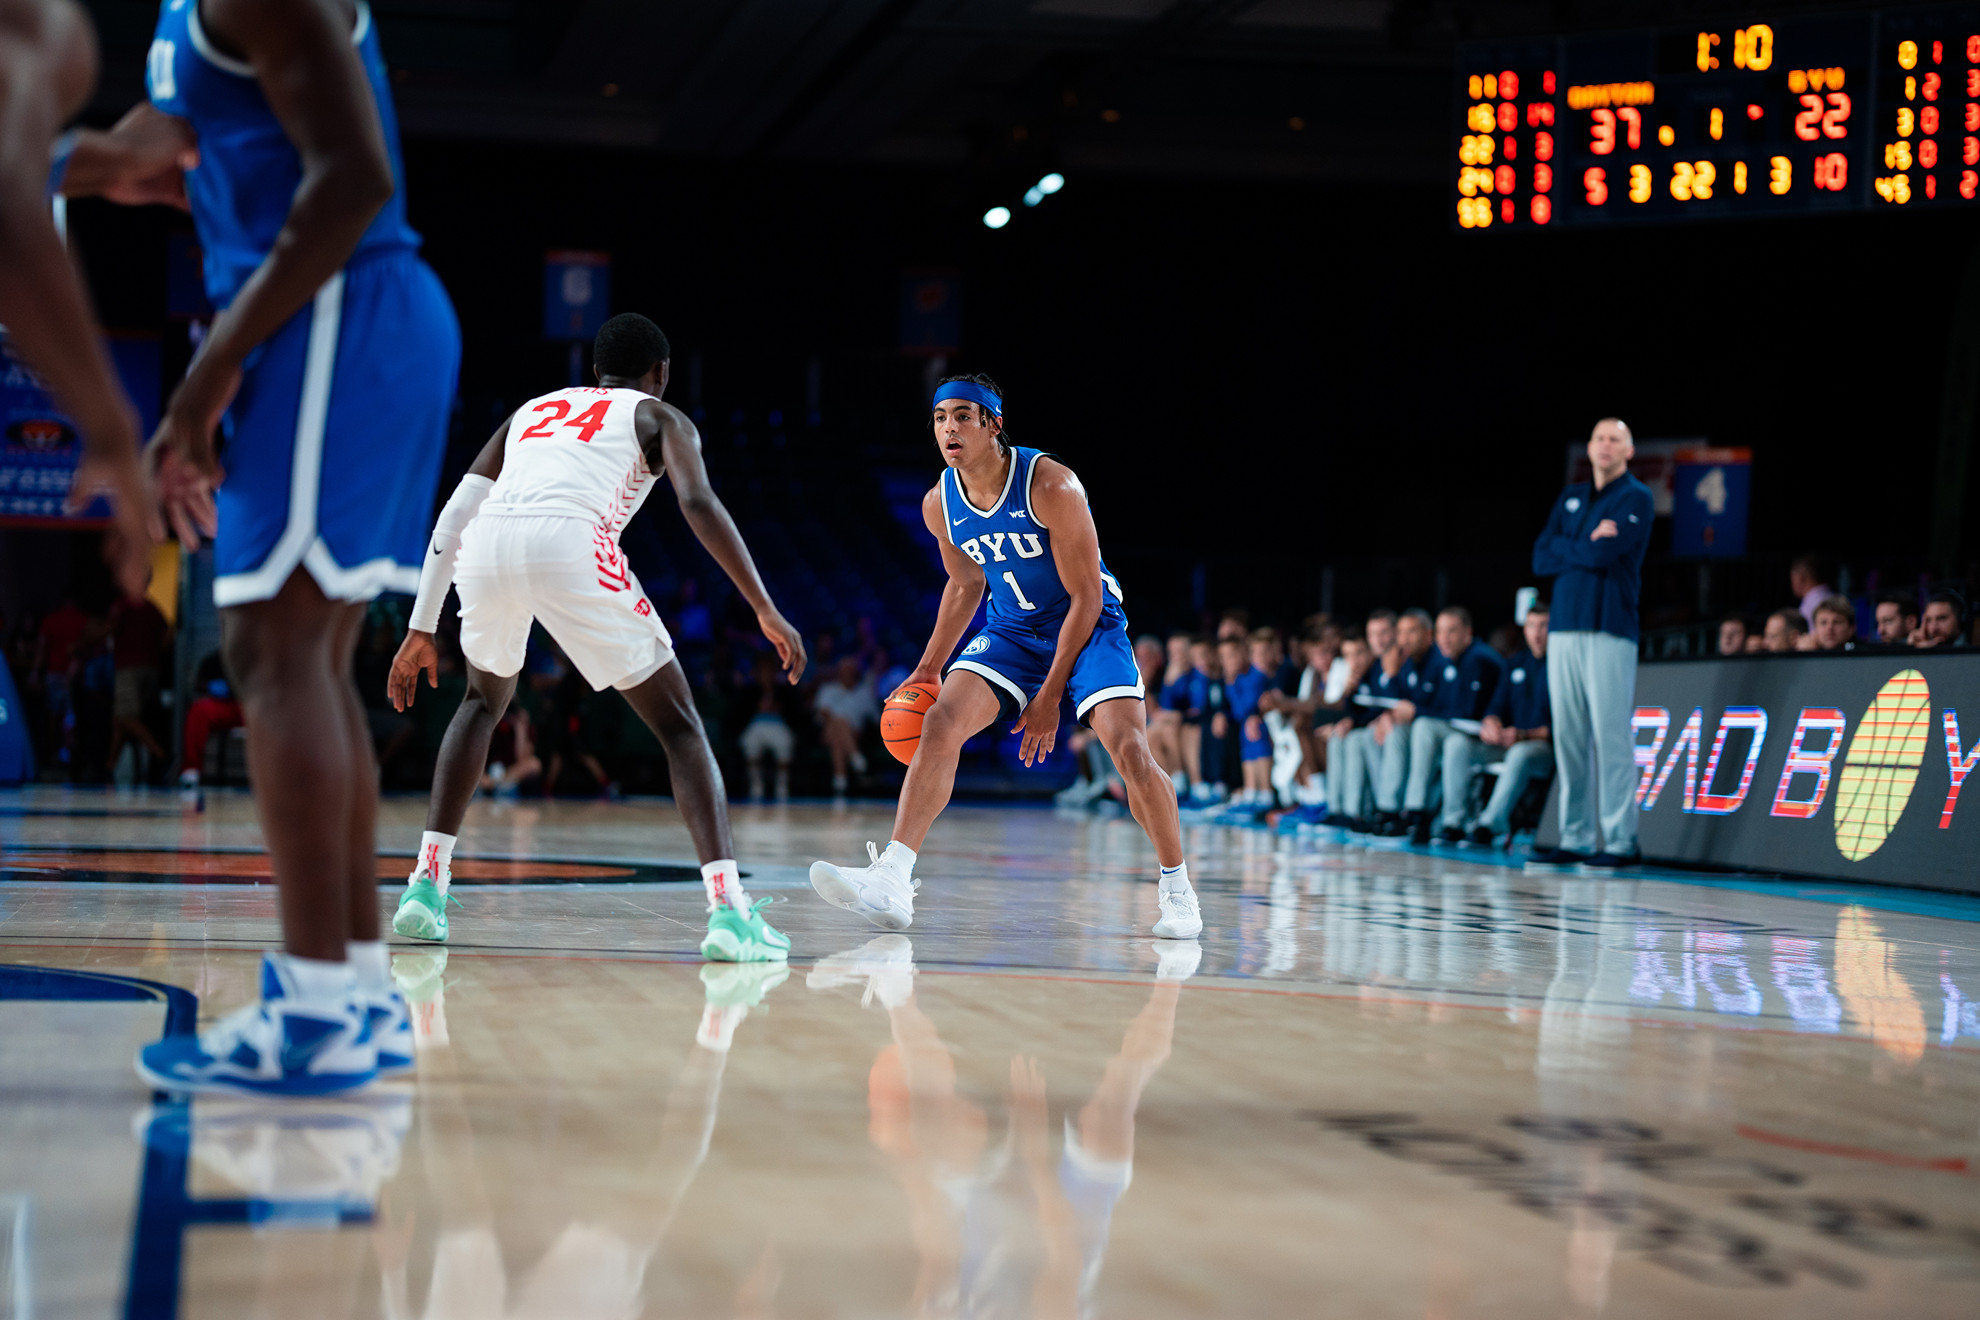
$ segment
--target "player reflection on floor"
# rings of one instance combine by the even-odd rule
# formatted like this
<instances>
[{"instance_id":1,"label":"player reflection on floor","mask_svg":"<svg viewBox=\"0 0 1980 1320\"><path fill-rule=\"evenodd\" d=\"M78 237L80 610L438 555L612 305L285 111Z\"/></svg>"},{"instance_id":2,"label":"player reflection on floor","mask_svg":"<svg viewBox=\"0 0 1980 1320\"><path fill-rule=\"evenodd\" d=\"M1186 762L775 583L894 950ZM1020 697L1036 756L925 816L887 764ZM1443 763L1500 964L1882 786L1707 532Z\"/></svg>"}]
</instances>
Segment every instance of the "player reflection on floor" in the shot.
<instances>
[{"instance_id":1,"label":"player reflection on floor","mask_svg":"<svg viewBox=\"0 0 1980 1320\"><path fill-rule=\"evenodd\" d=\"M502 1253L491 1202L481 1176L457 1061L447 1041L441 980L446 952L398 957L394 968L411 1008L420 1050L419 1143L428 1185L439 1190L441 1220L424 1308L413 1308L407 1265L414 1230L411 1220L393 1213L388 1195L373 1236L383 1278L383 1314L390 1320L625 1320L643 1313L645 1272L710 1150L724 1070L736 1028L758 1002L790 974L783 963L710 964L701 969L707 1003L695 1041L666 1100L655 1149L637 1185L657 1195L621 1205L604 1197L585 1220L570 1222L512 1287ZM736 1297L738 1316L764 1315L779 1269L768 1247Z\"/></svg>"},{"instance_id":2,"label":"player reflection on floor","mask_svg":"<svg viewBox=\"0 0 1980 1320\"><path fill-rule=\"evenodd\" d=\"M865 1004L877 1000L887 1012L893 1041L881 1050L869 1074L870 1138L885 1156L909 1203L911 1228L921 1260L909 1311L915 1316L1077 1317L1090 1314L1115 1205L1131 1181L1136 1111L1143 1091L1170 1054L1182 981L1194 972L1201 955L1194 941L1159 941L1159 977L1088 1102L1065 1121L1062 1154L1053 1163L1045 1078L1036 1060L1018 1055L1010 1061L1006 1131L993 1147L986 1112L959 1092L952 1053L915 999L911 943L902 935L888 935L820 962L807 979L813 991L866 981Z\"/></svg>"}]
</instances>

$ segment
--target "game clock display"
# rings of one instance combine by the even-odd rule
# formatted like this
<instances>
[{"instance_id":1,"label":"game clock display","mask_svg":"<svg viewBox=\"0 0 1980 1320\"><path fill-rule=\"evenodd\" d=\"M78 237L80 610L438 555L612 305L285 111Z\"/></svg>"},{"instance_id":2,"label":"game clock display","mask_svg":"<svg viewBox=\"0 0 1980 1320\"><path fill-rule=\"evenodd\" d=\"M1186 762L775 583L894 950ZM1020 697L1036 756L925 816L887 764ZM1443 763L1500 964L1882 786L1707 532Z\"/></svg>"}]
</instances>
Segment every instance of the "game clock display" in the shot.
<instances>
[{"instance_id":1,"label":"game clock display","mask_svg":"<svg viewBox=\"0 0 1980 1320\"><path fill-rule=\"evenodd\" d=\"M1455 224L1471 232L1878 209L1980 208L1980 3L1927 8L1780 18L1757 14L1736 21L1645 31L1471 43L1460 46L1456 79Z\"/></svg>"}]
</instances>

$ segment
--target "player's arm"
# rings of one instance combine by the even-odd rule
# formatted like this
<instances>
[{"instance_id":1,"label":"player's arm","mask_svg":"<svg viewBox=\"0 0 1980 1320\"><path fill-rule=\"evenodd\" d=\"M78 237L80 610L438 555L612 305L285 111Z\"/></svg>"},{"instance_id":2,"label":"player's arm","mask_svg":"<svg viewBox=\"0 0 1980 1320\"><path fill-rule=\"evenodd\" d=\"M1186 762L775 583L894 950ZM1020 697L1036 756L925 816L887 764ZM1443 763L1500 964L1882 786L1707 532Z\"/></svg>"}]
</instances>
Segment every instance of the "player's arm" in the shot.
<instances>
[{"instance_id":1,"label":"player's arm","mask_svg":"<svg viewBox=\"0 0 1980 1320\"><path fill-rule=\"evenodd\" d=\"M283 226L267 258L248 278L231 304L215 318L186 375L173 394L152 444L154 465L187 467L189 474L167 478L168 498L177 509L191 504L185 487L218 482L219 474L212 433L238 387L244 358L309 302L342 267L395 186L384 136L361 61L351 39L351 13L333 0L200 0L204 25L219 46L245 59L301 162L302 173ZM213 534L210 510L202 510L205 534Z\"/></svg>"},{"instance_id":2,"label":"player's arm","mask_svg":"<svg viewBox=\"0 0 1980 1320\"><path fill-rule=\"evenodd\" d=\"M927 491L922 502L923 522L936 540L948 578L942 592L934 628L919 662L904 684L926 683L940 685L944 663L952 656L981 601L986 585L982 568L951 542L939 485Z\"/></svg>"},{"instance_id":3,"label":"player's arm","mask_svg":"<svg viewBox=\"0 0 1980 1320\"><path fill-rule=\"evenodd\" d=\"M1060 705L1074 665L1091 636L1104 605L1097 534L1083 487L1071 470L1055 460L1039 458L1033 468L1030 501L1039 522L1050 529L1055 567L1071 600L1058 636L1053 662L1038 693L1032 699L1014 730L1023 732L1018 758L1027 766L1043 759L1055 745Z\"/></svg>"},{"instance_id":4,"label":"player's arm","mask_svg":"<svg viewBox=\"0 0 1980 1320\"><path fill-rule=\"evenodd\" d=\"M437 517L422 570L406 636L393 661L388 678L388 696L396 710L403 711L414 701L419 674L425 672L430 686L437 687L437 649L434 636L454 574L464 531L485 501L501 471L506 439L514 414L499 424Z\"/></svg>"},{"instance_id":5,"label":"player's arm","mask_svg":"<svg viewBox=\"0 0 1980 1320\"><path fill-rule=\"evenodd\" d=\"M753 609L762 632L777 651L792 684L799 682L807 663L802 637L771 601L749 551L731 517L710 484L702 456L699 432L685 413L658 400L641 401L635 417L635 430L652 470L665 473L673 485L680 510L699 541L723 569Z\"/></svg>"},{"instance_id":6,"label":"player's arm","mask_svg":"<svg viewBox=\"0 0 1980 1320\"><path fill-rule=\"evenodd\" d=\"M70 198L97 196L125 205L161 204L188 210L184 174L198 165L197 139L187 121L164 113L147 102L139 102L109 131L83 129L73 130L66 164L61 167L59 193Z\"/></svg>"},{"instance_id":7,"label":"player's arm","mask_svg":"<svg viewBox=\"0 0 1980 1320\"><path fill-rule=\"evenodd\" d=\"M71 490L71 505L84 503L98 488L110 491L118 528L110 548L118 581L129 595L144 590L151 541L162 532L152 516L138 461L137 416L113 369L81 282L53 226L47 198L51 145L61 121L94 82L95 54L89 27L80 10L67 4L14 4L0 9L0 320L80 430L84 453Z\"/></svg>"}]
</instances>

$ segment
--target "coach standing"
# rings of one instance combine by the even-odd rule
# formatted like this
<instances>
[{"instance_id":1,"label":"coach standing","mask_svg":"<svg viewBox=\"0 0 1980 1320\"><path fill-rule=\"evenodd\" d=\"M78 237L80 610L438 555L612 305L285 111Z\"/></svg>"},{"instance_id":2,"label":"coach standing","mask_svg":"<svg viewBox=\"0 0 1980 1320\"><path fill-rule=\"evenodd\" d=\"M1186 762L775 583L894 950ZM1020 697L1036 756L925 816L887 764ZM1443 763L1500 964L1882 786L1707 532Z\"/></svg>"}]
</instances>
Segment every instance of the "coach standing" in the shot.
<instances>
[{"instance_id":1,"label":"coach standing","mask_svg":"<svg viewBox=\"0 0 1980 1320\"><path fill-rule=\"evenodd\" d=\"M1638 857L1635 792L1637 775L1630 720L1637 662L1641 573L1655 510L1650 489L1626 470L1634 451L1629 427L1614 417L1597 422L1587 445L1594 478L1565 488L1533 549L1533 570L1541 576L1555 576L1550 642L1546 658L1559 791L1560 845L1534 858L1541 862L1609 867L1627 865Z\"/></svg>"}]
</instances>

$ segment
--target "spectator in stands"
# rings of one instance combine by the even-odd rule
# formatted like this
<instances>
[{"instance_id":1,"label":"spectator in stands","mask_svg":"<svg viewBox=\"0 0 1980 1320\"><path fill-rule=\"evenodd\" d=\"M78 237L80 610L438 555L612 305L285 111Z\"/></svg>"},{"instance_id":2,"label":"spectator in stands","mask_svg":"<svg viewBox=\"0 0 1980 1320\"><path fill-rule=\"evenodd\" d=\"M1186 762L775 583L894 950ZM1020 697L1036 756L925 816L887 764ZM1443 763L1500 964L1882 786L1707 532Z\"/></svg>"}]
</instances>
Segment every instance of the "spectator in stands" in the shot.
<instances>
[{"instance_id":1,"label":"spectator in stands","mask_svg":"<svg viewBox=\"0 0 1980 1320\"><path fill-rule=\"evenodd\" d=\"M788 801L790 769L795 751L796 737L791 723L789 705L795 694L790 685L782 681L776 653L769 651L757 652L749 696L752 714L739 739L739 747L746 761L750 797L759 801L765 800L765 761L773 762L776 801Z\"/></svg>"},{"instance_id":2,"label":"spectator in stands","mask_svg":"<svg viewBox=\"0 0 1980 1320\"><path fill-rule=\"evenodd\" d=\"M1821 651L1840 651L1853 648L1856 631L1855 611L1851 600L1840 595L1832 595L1818 605L1815 612L1813 631L1799 641L1797 649Z\"/></svg>"},{"instance_id":3,"label":"spectator in stands","mask_svg":"<svg viewBox=\"0 0 1980 1320\"><path fill-rule=\"evenodd\" d=\"M1946 588L1930 592L1919 626L1911 636L1911 646L1919 648L1955 648L1963 645L1965 622L1965 601L1959 594Z\"/></svg>"},{"instance_id":4,"label":"spectator in stands","mask_svg":"<svg viewBox=\"0 0 1980 1320\"><path fill-rule=\"evenodd\" d=\"M49 742L53 759L70 761L72 750L72 685L76 674L78 654L91 622L72 597L64 596L56 608L48 612L40 621L37 671L41 676L47 715L51 724Z\"/></svg>"},{"instance_id":5,"label":"spectator in stands","mask_svg":"<svg viewBox=\"0 0 1980 1320\"><path fill-rule=\"evenodd\" d=\"M1329 808L1326 822L1360 832L1374 828L1368 798L1381 752L1374 738L1373 725L1402 686L1404 658L1396 642L1397 618L1393 610L1377 609L1368 617L1363 636L1369 652L1369 664L1348 695L1349 714L1335 724L1329 735L1327 780Z\"/></svg>"},{"instance_id":6,"label":"spectator in stands","mask_svg":"<svg viewBox=\"0 0 1980 1320\"><path fill-rule=\"evenodd\" d=\"M1427 611L1417 608L1404 611L1397 624L1397 645L1402 657L1398 686L1387 709L1371 724L1371 734L1380 751L1374 790L1375 805L1374 832L1385 837L1400 837L1409 831L1403 817L1403 798L1407 783L1411 742L1407 726L1415 716L1417 698L1428 695L1424 685L1435 663L1434 622Z\"/></svg>"},{"instance_id":7,"label":"spectator in stands","mask_svg":"<svg viewBox=\"0 0 1980 1320\"><path fill-rule=\"evenodd\" d=\"M1232 638L1243 641L1248 640L1251 631L1249 611L1233 608L1224 611L1220 617L1215 638L1219 642ZM1226 674L1226 680L1234 676Z\"/></svg>"},{"instance_id":8,"label":"spectator in stands","mask_svg":"<svg viewBox=\"0 0 1980 1320\"><path fill-rule=\"evenodd\" d=\"M1270 630L1261 629L1247 638L1227 637L1219 641L1219 659L1225 674L1234 675L1226 681L1230 720L1236 725L1237 758L1241 766L1242 784L1238 794L1229 801L1232 810L1253 815L1270 805L1271 743L1265 729L1259 701L1272 685L1270 666Z\"/></svg>"},{"instance_id":9,"label":"spectator in stands","mask_svg":"<svg viewBox=\"0 0 1980 1320\"><path fill-rule=\"evenodd\" d=\"M1535 602L1522 625L1525 646L1509 663L1506 676L1483 720L1480 736L1489 757L1501 760L1501 768L1485 808L1471 826L1469 837L1473 843L1488 846L1511 830L1510 815L1530 781L1552 775L1554 755L1549 735L1550 706L1546 662L1550 610L1544 602Z\"/></svg>"},{"instance_id":10,"label":"spectator in stands","mask_svg":"<svg viewBox=\"0 0 1980 1320\"><path fill-rule=\"evenodd\" d=\"M111 739L107 759L113 773L125 744L135 742L145 749L159 773L164 771L167 753L149 725L158 700L160 667L167 655L171 626L147 595L134 599L119 599L111 608L109 619L110 637L115 669Z\"/></svg>"},{"instance_id":11,"label":"spectator in stands","mask_svg":"<svg viewBox=\"0 0 1980 1320\"><path fill-rule=\"evenodd\" d=\"M700 601L697 581L691 577L683 577L680 581L678 599L671 621L671 632L681 646L700 647L712 644L714 636L713 619L707 606Z\"/></svg>"},{"instance_id":12,"label":"spectator in stands","mask_svg":"<svg viewBox=\"0 0 1980 1320\"><path fill-rule=\"evenodd\" d=\"M1919 618L1915 603L1905 595L1893 593L1880 598L1875 608L1875 621L1877 641L1888 646L1909 646L1912 633L1918 628Z\"/></svg>"},{"instance_id":13,"label":"spectator in stands","mask_svg":"<svg viewBox=\"0 0 1980 1320\"><path fill-rule=\"evenodd\" d=\"M1213 715L1210 703L1217 665L1214 644L1210 638L1199 636L1190 641L1191 668L1187 677L1182 716L1182 739L1184 768L1190 780L1190 803L1196 806L1206 806L1217 800L1218 771L1221 763L1209 755L1210 735L1208 727ZM1217 699L1221 701L1221 687Z\"/></svg>"},{"instance_id":14,"label":"spectator in stands","mask_svg":"<svg viewBox=\"0 0 1980 1320\"><path fill-rule=\"evenodd\" d=\"M1191 639L1187 633L1177 632L1168 637L1159 685L1149 688L1155 700L1148 731L1151 750L1160 764L1168 768L1180 799L1187 794L1192 779L1193 759L1186 746L1184 716L1188 709L1190 678L1193 668L1191 657Z\"/></svg>"},{"instance_id":15,"label":"spectator in stands","mask_svg":"<svg viewBox=\"0 0 1980 1320\"><path fill-rule=\"evenodd\" d=\"M218 652L207 655L195 670L193 697L186 711L180 784L183 789L198 789L206 772L205 757L211 735L245 727L243 711L224 672Z\"/></svg>"},{"instance_id":16,"label":"spectator in stands","mask_svg":"<svg viewBox=\"0 0 1980 1320\"><path fill-rule=\"evenodd\" d=\"M878 705L870 685L862 675L858 659L852 655L840 660L832 678L820 685L813 699L824 742L831 760L833 796L843 797L849 789L849 773L864 774L868 763L858 744L864 729L878 721Z\"/></svg>"},{"instance_id":17,"label":"spectator in stands","mask_svg":"<svg viewBox=\"0 0 1980 1320\"><path fill-rule=\"evenodd\" d=\"M498 798L518 797L523 785L541 777L544 765L536 753L533 723L525 704L513 700L498 722L490 743L489 760L480 782L480 789Z\"/></svg>"},{"instance_id":18,"label":"spectator in stands","mask_svg":"<svg viewBox=\"0 0 1980 1320\"><path fill-rule=\"evenodd\" d=\"M1816 608L1836 592L1831 584L1835 576L1833 566L1825 559L1812 555L1803 555L1792 561L1789 571L1789 586L1797 601L1797 607L1810 631L1814 628Z\"/></svg>"},{"instance_id":19,"label":"spectator in stands","mask_svg":"<svg viewBox=\"0 0 1980 1320\"><path fill-rule=\"evenodd\" d=\"M1268 691L1263 703L1267 713L1284 721L1300 757L1292 777L1292 794L1299 807L1310 810L1301 819L1316 824L1325 816L1320 807L1325 794L1318 774L1324 763L1320 744L1316 741L1317 723L1331 724L1340 717L1338 689L1332 702L1327 695L1331 683L1340 678L1344 690L1345 666L1341 658L1342 637L1339 629L1329 622L1311 624L1300 644L1302 664L1291 692Z\"/></svg>"},{"instance_id":20,"label":"spectator in stands","mask_svg":"<svg viewBox=\"0 0 1980 1320\"><path fill-rule=\"evenodd\" d=\"M1745 654L1750 631L1747 619L1741 615L1734 614L1724 617L1719 624L1717 643L1718 653L1721 657Z\"/></svg>"},{"instance_id":21,"label":"spectator in stands","mask_svg":"<svg viewBox=\"0 0 1980 1320\"><path fill-rule=\"evenodd\" d=\"M1789 653L1799 649L1799 639L1806 635L1807 627L1800 612L1793 608L1783 608L1768 615L1763 635L1763 649L1769 653Z\"/></svg>"},{"instance_id":22,"label":"spectator in stands","mask_svg":"<svg viewBox=\"0 0 1980 1320\"><path fill-rule=\"evenodd\" d=\"M1410 745L1408 782L1404 800L1404 821L1413 843L1424 844L1430 840L1440 770L1442 794L1440 832L1446 842L1462 841L1472 767L1484 751L1475 729L1495 698L1504 673L1504 661L1493 648L1476 639L1470 613L1460 606L1446 606L1435 618L1436 651L1427 663L1409 727Z\"/></svg>"},{"instance_id":23,"label":"spectator in stands","mask_svg":"<svg viewBox=\"0 0 1980 1320\"><path fill-rule=\"evenodd\" d=\"M1628 865L1638 858L1635 743L1631 722L1640 632L1639 609L1642 567L1655 514L1651 490L1627 470L1634 446L1628 427L1613 416L1595 424L1588 445L1593 480L1569 485L1561 494L1533 549L1533 571L1555 577L1553 630L1547 658L1553 739L1561 801L1559 845L1535 858L1544 865L1586 864L1601 867Z\"/></svg>"}]
</instances>

